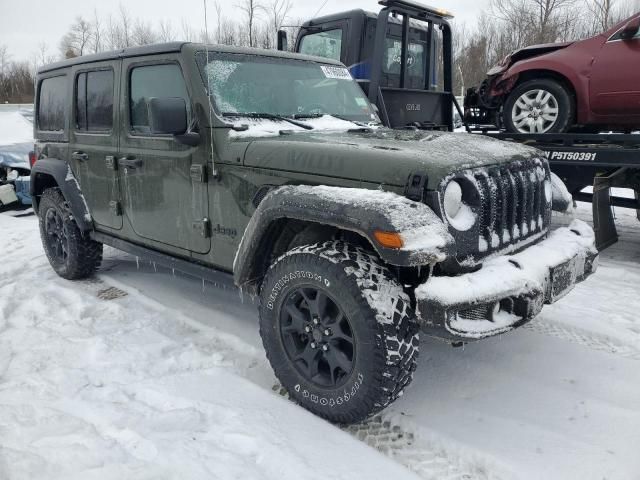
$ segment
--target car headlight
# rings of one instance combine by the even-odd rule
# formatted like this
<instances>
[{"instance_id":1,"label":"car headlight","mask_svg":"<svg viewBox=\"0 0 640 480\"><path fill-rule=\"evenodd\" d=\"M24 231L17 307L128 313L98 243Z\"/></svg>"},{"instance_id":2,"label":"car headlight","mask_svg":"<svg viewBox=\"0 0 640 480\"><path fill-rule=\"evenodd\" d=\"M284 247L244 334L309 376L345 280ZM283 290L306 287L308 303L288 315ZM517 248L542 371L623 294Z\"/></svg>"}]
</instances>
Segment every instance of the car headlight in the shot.
<instances>
[{"instance_id":1,"label":"car headlight","mask_svg":"<svg viewBox=\"0 0 640 480\"><path fill-rule=\"evenodd\" d=\"M444 210L447 220L452 227L459 231L465 231L470 229L476 222L477 216L469 205L464 201L463 188L461 184L455 180L451 180L446 187L444 193L443 198Z\"/></svg>"}]
</instances>

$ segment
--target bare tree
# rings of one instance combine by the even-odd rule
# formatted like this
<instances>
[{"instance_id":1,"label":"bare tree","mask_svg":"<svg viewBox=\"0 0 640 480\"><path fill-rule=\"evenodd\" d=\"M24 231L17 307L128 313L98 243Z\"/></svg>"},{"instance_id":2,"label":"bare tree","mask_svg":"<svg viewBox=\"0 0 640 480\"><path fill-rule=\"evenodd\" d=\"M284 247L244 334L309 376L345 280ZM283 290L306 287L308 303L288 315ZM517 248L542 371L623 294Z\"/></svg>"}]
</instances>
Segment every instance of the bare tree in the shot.
<instances>
[{"instance_id":1,"label":"bare tree","mask_svg":"<svg viewBox=\"0 0 640 480\"><path fill-rule=\"evenodd\" d=\"M285 21L292 7L292 3L291 0L272 0L269 6L269 11L271 26L270 38L274 39L271 45L275 45L275 38L277 37L277 33L281 28Z\"/></svg>"},{"instance_id":2,"label":"bare tree","mask_svg":"<svg viewBox=\"0 0 640 480\"><path fill-rule=\"evenodd\" d=\"M122 46L126 48L132 46L132 20L129 13L126 9L123 4L119 4L120 30Z\"/></svg>"},{"instance_id":3,"label":"bare tree","mask_svg":"<svg viewBox=\"0 0 640 480\"><path fill-rule=\"evenodd\" d=\"M576 22L578 18L572 10L577 0L491 0L491 11L502 23L502 33L508 36L516 48L536 43L548 43L556 41L569 26L572 22Z\"/></svg>"},{"instance_id":4,"label":"bare tree","mask_svg":"<svg viewBox=\"0 0 640 480\"><path fill-rule=\"evenodd\" d=\"M92 27L90 35L93 53L97 53L103 50L102 24L102 20L98 14L97 10L94 8L94 17L91 26Z\"/></svg>"},{"instance_id":5,"label":"bare tree","mask_svg":"<svg viewBox=\"0 0 640 480\"><path fill-rule=\"evenodd\" d=\"M266 11L265 7L257 0L244 0L237 6L245 13L247 25L248 44L251 48L255 46L255 24L260 14Z\"/></svg>"},{"instance_id":6,"label":"bare tree","mask_svg":"<svg viewBox=\"0 0 640 480\"><path fill-rule=\"evenodd\" d=\"M163 20L159 22L158 28L158 32L157 37L159 41L164 42L169 42L175 39L175 37L172 24L170 20Z\"/></svg>"},{"instance_id":7,"label":"bare tree","mask_svg":"<svg viewBox=\"0 0 640 480\"><path fill-rule=\"evenodd\" d=\"M132 45L145 45L153 43L157 41L157 36L150 24L139 19L137 19L134 24L132 28L131 41Z\"/></svg>"},{"instance_id":8,"label":"bare tree","mask_svg":"<svg viewBox=\"0 0 640 480\"><path fill-rule=\"evenodd\" d=\"M222 42L222 26L223 22L222 7L219 1L214 1L214 6L216 13L216 43L221 44Z\"/></svg>"},{"instance_id":9,"label":"bare tree","mask_svg":"<svg viewBox=\"0 0 640 480\"><path fill-rule=\"evenodd\" d=\"M10 56L8 52L8 47L4 44L0 45L0 75L4 75L5 74L5 70L8 69Z\"/></svg>"},{"instance_id":10,"label":"bare tree","mask_svg":"<svg viewBox=\"0 0 640 480\"><path fill-rule=\"evenodd\" d=\"M190 42L195 41L197 37L197 33L188 21L184 17L181 20L181 32L182 40Z\"/></svg>"},{"instance_id":11,"label":"bare tree","mask_svg":"<svg viewBox=\"0 0 640 480\"><path fill-rule=\"evenodd\" d=\"M63 37L60 43L60 49L62 54L66 56L81 56L85 54L91 38L92 27L91 23L78 15L75 20L70 29Z\"/></svg>"}]
</instances>

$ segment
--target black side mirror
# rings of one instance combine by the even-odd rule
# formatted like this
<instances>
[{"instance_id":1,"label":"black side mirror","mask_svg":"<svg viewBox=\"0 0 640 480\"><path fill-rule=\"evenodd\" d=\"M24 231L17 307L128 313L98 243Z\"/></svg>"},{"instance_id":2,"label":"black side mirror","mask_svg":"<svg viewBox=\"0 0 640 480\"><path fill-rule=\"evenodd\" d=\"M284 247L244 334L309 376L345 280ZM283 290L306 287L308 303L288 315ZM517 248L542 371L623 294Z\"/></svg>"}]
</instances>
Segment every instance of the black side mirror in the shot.
<instances>
[{"instance_id":1,"label":"black side mirror","mask_svg":"<svg viewBox=\"0 0 640 480\"><path fill-rule=\"evenodd\" d=\"M624 40L629 40L633 38L637 34L640 29L640 16L632 19L623 27L621 34L621 38Z\"/></svg>"},{"instance_id":2,"label":"black side mirror","mask_svg":"<svg viewBox=\"0 0 640 480\"><path fill-rule=\"evenodd\" d=\"M188 128L186 103L184 99L171 97L161 98L151 97L148 101L148 116L150 123L150 129L152 134L157 134L184 135Z\"/></svg>"},{"instance_id":3,"label":"black side mirror","mask_svg":"<svg viewBox=\"0 0 640 480\"><path fill-rule=\"evenodd\" d=\"M288 41L287 32L280 29L277 33L277 49L280 51L288 51Z\"/></svg>"}]
</instances>

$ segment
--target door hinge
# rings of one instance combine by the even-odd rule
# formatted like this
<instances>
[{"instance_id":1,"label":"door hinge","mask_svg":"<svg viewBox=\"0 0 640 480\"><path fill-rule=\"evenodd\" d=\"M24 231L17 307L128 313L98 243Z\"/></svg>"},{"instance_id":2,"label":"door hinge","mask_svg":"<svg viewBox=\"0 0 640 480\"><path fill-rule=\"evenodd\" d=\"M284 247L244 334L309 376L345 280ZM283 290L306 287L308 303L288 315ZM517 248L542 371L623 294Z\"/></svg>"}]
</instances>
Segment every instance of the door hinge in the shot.
<instances>
[{"instance_id":1,"label":"door hinge","mask_svg":"<svg viewBox=\"0 0 640 480\"><path fill-rule=\"evenodd\" d=\"M110 155L109 155L105 157L105 161L107 169L112 170L117 170L117 162L114 156Z\"/></svg>"},{"instance_id":2,"label":"door hinge","mask_svg":"<svg viewBox=\"0 0 640 480\"><path fill-rule=\"evenodd\" d=\"M207 181L207 174L206 165L197 164L190 167L190 177L195 181L201 182L203 183Z\"/></svg>"},{"instance_id":3,"label":"door hinge","mask_svg":"<svg viewBox=\"0 0 640 480\"><path fill-rule=\"evenodd\" d=\"M112 214L116 216L122 216L122 210L120 202L116 201L110 201L109 204L109 208Z\"/></svg>"},{"instance_id":4,"label":"door hinge","mask_svg":"<svg viewBox=\"0 0 640 480\"><path fill-rule=\"evenodd\" d=\"M207 217L199 221L194 221L192 225L193 229L199 233L203 238L210 238L211 236L210 220Z\"/></svg>"}]
</instances>

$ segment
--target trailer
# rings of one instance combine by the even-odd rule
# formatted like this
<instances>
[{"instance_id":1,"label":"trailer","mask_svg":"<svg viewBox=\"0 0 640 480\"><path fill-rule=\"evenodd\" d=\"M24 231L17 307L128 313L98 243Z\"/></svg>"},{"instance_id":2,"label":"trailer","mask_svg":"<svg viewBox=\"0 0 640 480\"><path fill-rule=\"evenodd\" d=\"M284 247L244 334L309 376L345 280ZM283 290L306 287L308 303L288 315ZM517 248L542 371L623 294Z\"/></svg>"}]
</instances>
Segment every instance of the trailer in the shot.
<instances>
[{"instance_id":1,"label":"trailer","mask_svg":"<svg viewBox=\"0 0 640 480\"><path fill-rule=\"evenodd\" d=\"M454 113L466 118L453 92L452 30L448 20L454 16L442 9L427 6L408 0L383 0L378 3L383 7L377 14L360 10L353 10L311 19L302 25L295 43L295 51L339 60L345 64L378 110L383 123L390 128L454 131ZM640 134L509 134L494 125L480 125L491 120L485 111L475 111L475 125L464 123L467 133L488 135L501 140L523 143L544 151L552 169L567 185L575 200L592 202L593 218L598 248L605 249L618 239L612 206L637 209L640 221ZM612 187L630 188L635 191L635 200L611 195ZM286 33L281 31L278 36L278 49L287 49ZM589 185L593 185L593 193L582 192Z\"/></svg>"},{"instance_id":2,"label":"trailer","mask_svg":"<svg viewBox=\"0 0 640 480\"><path fill-rule=\"evenodd\" d=\"M467 126L468 133L483 134L498 139L526 144L544 151L552 169L566 184L575 201L591 202L593 219L597 246L601 250L615 243L618 239L612 207L635 209L640 221L640 134L526 134L497 131L495 126ZM635 191L635 199L612 195L611 188L626 188ZM587 186L592 186L592 192L583 192Z\"/></svg>"}]
</instances>

